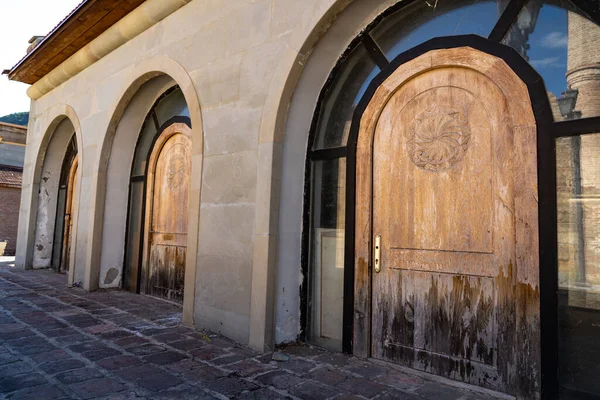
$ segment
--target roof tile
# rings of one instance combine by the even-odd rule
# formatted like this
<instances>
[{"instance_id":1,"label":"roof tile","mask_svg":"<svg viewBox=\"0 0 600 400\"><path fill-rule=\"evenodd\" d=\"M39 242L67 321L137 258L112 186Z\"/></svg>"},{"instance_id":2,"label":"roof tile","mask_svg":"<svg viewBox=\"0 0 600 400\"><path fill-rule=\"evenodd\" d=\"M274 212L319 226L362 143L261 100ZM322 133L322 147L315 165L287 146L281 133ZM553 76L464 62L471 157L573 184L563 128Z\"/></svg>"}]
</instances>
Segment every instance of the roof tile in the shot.
<instances>
[{"instance_id":1,"label":"roof tile","mask_svg":"<svg viewBox=\"0 0 600 400\"><path fill-rule=\"evenodd\" d=\"M22 171L18 168L7 166L0 166L0 186L14 188L21 188L22 182Z\"/></svg>"}]
</instances>

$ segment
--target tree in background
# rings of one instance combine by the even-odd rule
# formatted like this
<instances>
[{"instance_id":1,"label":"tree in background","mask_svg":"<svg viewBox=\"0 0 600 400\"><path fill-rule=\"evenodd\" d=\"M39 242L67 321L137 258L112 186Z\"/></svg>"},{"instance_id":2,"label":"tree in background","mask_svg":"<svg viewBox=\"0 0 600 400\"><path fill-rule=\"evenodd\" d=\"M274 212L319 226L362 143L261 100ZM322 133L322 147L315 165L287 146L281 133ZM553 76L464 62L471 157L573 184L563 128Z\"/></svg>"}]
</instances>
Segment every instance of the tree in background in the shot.
<instances>
[{"instance_id":1,"label":"tree in background","mask_svg":"<svg viewBox=\"0 0 600 400\"><path fill-rule=\"evenodd\" d=\"M19 125L27 126L29 118L29 112L16 112L18 113L14 113L0 117L0 121L3 122Z\"/></svg>"}]
</instances>

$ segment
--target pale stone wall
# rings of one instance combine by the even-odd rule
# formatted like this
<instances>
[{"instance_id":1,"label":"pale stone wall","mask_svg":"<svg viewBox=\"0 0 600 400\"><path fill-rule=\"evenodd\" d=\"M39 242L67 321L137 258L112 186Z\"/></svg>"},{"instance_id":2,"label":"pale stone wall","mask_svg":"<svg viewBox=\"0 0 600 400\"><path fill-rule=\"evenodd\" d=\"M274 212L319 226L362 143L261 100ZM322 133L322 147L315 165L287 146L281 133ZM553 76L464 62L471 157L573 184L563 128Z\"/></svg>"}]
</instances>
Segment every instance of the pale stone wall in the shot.
<instances>
[{"instance_id":1,"label":"pale stone wall","mask_svg":"<svg viewBox=\"0 0 600 400\"><path fill-rule=\"evenodd\" d=\"M84 288L92 290L104 284L102 273L122 263L124 245L104 245L108 238L123 238L122 214L113 215L108 203L115 198L126 198L126 188L112 163L129 163L113 144L119 140L130 141L140 130L121 130L120 123L134 120L149 111L132 99L140 86L150 78L163 74L170 76L181 87L189 106L192 122L193 167L190 200L188 254L184 316L186 322L222 332L232 338L259 348L272 345L277 252L281 157L288 107L297 79L313 46L349 0L284 0L232 1L194 0L32 103L30 118L19 229L18 265L31 267L44 257L35 246L38 211L44 200L37 197L41 185L45 151L54 142L53 134L62 117L67 116L76 132L80 161L79 217L76 222L74 283L83 282ZM299 277L299 262L279 264L279 271L291 270ZM298 324L285 327L283 338L291 338L298 334ZM348 35L335 47L339 55L348 41ZM291 297L298 296L296 284L289 292ZM295 319L299 313L298 305L292 303ZM301 195L303 185L301 181L294 193Z\"/></svg>"}]
</instances>

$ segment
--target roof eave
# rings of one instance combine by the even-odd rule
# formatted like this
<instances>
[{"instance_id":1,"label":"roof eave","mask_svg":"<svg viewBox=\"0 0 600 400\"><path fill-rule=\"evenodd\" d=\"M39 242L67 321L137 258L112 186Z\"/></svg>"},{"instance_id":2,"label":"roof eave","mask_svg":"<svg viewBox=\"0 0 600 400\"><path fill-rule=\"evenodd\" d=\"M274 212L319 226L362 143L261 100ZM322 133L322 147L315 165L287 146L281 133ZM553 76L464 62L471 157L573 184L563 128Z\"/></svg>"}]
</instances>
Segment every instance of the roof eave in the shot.
<instances>
[{"instance_id":1,"label":"roof eave","mask_svg":"<svg viewBox=\"0 0 600 400\"><path fill-rule=\"evenodd\" d=\"M64 26L77 16L78 12L89 3L96 1L94 0L84 0L80 3L58 24L29 52L10 69L2 71L2 74L8 75L8 79L18 81L20 80L14 77L20 73L19 69L38 52L42 50L50 39L53 39Z\"/></svg>"}]
</instances>

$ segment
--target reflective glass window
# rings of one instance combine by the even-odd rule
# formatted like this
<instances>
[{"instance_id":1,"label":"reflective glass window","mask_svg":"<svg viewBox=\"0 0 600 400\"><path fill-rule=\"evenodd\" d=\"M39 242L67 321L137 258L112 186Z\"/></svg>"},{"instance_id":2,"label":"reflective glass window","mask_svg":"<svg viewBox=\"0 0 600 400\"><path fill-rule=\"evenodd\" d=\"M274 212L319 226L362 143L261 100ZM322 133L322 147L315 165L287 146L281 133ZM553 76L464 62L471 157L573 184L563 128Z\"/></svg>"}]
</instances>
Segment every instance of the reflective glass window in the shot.
<instances>
[{"instance_id":1,"label":"reflective glass window","mask_svg":"<svg viewBox=\"0 0 600 400\"><path fill-rule=\"evenodd\" d=\"M171 118L175 116L184 116L189 117L189 110L183 94L181 90L177 89L172 92L159 101L155 108L155 110L160 126L165 123Z\"/></svg>"},{"instance_id":2,"label":"reflective glass window","mask_svg":"<svg viewBox=\"0 0 600 400\"><path fill-rule=\"evenodd\" d=\"M561 398L584 398L579 395L600 396L600 335L600 134L592 134L561 138L556 141L557 173L558 226L559 298L559 374L562 393Z\"/></svg>"},{"instance_id":3,"label":"reflective glass window","mask_svg":"<svg viewBox=\"0 0 600 400\"><path fill-rule=\"evenodd\" d=\"M400 9L387 17L372 30L370 34L390 61L403 52L424 42L435 37L469 34L475 34L486 37L490 34L507 2L466 0L434 1L416 1Z\"/></svg>"},{"instance_id":4,"label":"reflective glass window","mask_svg":"<svg viewBox=\"0 0 600 400\"><path fill-rule=\"evenodd\" d=\"M562 120L600 116L600 27L586 17L569 1L554 1L530 0L526 5L502 42L514 48L534 67L544 80L555 120Z\"/></svg>"},{"instance_id":5,"label":"reflective glass window","mask_svg":"<svg viewBox=\"0 0 600 400\"><path fill-rule=\"evenodd\" d=\"M153 109L148 113L140 134L136 148L135 153L132 170L132 177L144 175L146 171L146 163L157 132L156 125L152 115L153 111L155 113L159 124L162 125L172 118L178 116L184 116L189 117L189 111L185 99L181 90L178 88L169 92L160 99Z\"/></svg>"},{"instance_id":6,"label":"reflective glass window","mask_svg":"<svg viewBox=\"0 0 600 400\"><path fill-rule=\"evenodd\" d=\"M138 275L139 271L138 266L142 257L140 253L142 243L143 209L144 199L144 181L133 181L130 186L128 222L127 239L127 248L125 254L125 269L127 276L124 281L125 289L135 292L138 290Z\"/></svg>"},{"instance_id":7,"label":"reflective glass window","mask_svg":"<svg viewBox=\"0 0 600 400\"><path fill-rule=\"evenodd\" d=\"M344 64L335 76L334 81L329 88L320 109L315 141L313 147L315 149L332 148L346 145L353 113L355 108L371 81L380 71L373 60L368 56L365 47L361 44L350 53Z\"/></svg>"},{"instance_id":8,"label":"reflective glass window","mask_svg":"<svg viewBox=\"0 0 600 400\"><path fill-rule=\"evenodd\" d=\"M139 137L135 152L132 171L132 177L145 175L147 158L157 132L153 119L150 114L145 122Z\"/></svg>"},{"instance_id":9,"label":"reflective glass window","mask_svg":"<svg viewBox=\"0 0 600 400\"><path fill-rule=\"evenodd\" d=\"M345 221L346 163L344 158L339 159L313 162L313 179L311 223L311 239L310 256L311 260L310 283L310 304L311 302L309 336L313 343L336 350L342 351L343 301L344 254Z\"/></svg>"},{"instance_id":10,"label":"reflective glass window","mask_svg":"<svg viewBox=\"0 0 600 400\"><path fill-rule=\"evenodd\" d=\"M54 245L52 253L52 267L58 271L61 267L62 253L62 244L64 232L66 203L67 195L67 189L66 185L61 185L58 190L57 205L57 216L54 231Z\"/></svg>"}]
</instances>

